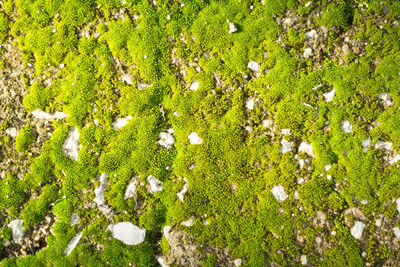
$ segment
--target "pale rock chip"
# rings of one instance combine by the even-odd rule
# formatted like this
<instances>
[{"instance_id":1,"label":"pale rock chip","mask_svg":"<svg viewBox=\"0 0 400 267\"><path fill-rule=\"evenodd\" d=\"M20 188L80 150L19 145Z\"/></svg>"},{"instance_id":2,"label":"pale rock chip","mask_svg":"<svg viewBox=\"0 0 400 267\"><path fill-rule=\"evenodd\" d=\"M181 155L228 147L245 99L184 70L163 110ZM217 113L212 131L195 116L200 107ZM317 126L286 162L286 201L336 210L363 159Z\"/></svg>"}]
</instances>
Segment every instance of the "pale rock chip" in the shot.
<instances>
[{"instance_id":1,"label":"pale rock chip","mask_svg":"<svg viewBox=\"0 0 400 267\"><path fill-rule=\"evenodd\" d=\"M242 259L240 258L236 259L233 261L233 262L235 266L236 267L243 265L242 264Z\"/></svg>"},{"instance_id":2,"label":"pale rock chip","mask_svg":"<svg viewBox=\"0 0 400 267\"><path fill-rule=\"evenodd\" d=\"M38 109L36 109L31 112L31 113L34 118L41 120L54 120L54 119L58 120L66 118L68 116L66 113L62 112L57 112L53 115L50 114L46 112L42 111Z\"/></svg>"},{"instance_id":3,"label":"pale rock chip","mask_svg":"<svg viewBox=\"0 0 400 267\"><path fill-rule=\"evenodd\" d=\"M389 106L393 105L393 102L389 94L387 93L382 93L378 95L378 98L382 100L385 106Z\"/></svg>"},{"instance_id":4,"label":"pale rock chip","mask_svg":"<svg viewBox=\"0 0 400 267\"><path fill-rule=\"evenodd\" d=\"M237 28L235 24L231 22L229 22L229 32L230 34L233 33L237 32Z\"/></svg>"},{"instance_id":5,"label":"pale rock chip","mask_svg":"<svg viewBox=\"0 0 400 267\"><path fill-rule=\"evenodd\" d=\"M305 38L306 40L310 39L314 39L313 38L318 36L316 30L312 30L310 31L305 33Z\"/></svg>"},{"instance_id":6,"label":"pale rock chip","mask_svg":"<svg viewBox=\"0 0 400 267\"><path fill-rule=\"evenodd\" d=\"M72 213L71 216L70 221L70 225L72 226L78 224L80 220L80 218L77 213Z\"/></svg>"},{"instance_id":7,"label":"pale rock chip","mask_svg":"<svg viewBox=\"0 0 400 267\"><path fill-rule=\"evenodd\" d=\"M259 63L255 61L250 61L249 63L248 61L247 67L251 70L255 72L260 72L260 68L261 68Z\"/></svg>"},{"instance_id":8,"label":"pale rock chip","mask_svg":"<svg viewBox=\"0 0 400 267\"><path fill-rule=\"evenodd\" d=\"M65 255L69 255L79 242L82 236L82 231L80 232L72 238L65 249L63 253Z\"/></svg>"},{"instance_id":9,"label":"pale rock chip","mask_svg":"<svg viewBox=\"0 0 400 267\"><path fill-rule=\"evenodd\" d=\"M5 130L6 134L7 134L12 137L16 137L17 136L19 132L15 127L10 127L12 128L9 128Z\"/></svg>"},{"instance_id":10,"label":"pale rock chip","mask_svg":"<svg viewBox=\"0 0 400 267\"><path fill-rule=\"evenodd\" d=\"M107 204L105 202L104 195L106 187L106 183L105 181L108 176L106 173L102 173L104 174L101 174L99 179L100 181L100 185L95 190L95 197L94 202L95 202L99 205L103 205Z\"/></svg>"},{"instance_id":11,"label":"pale rock chip","mask_svg":"<svg viewBox=\"0 0 400 267\"><path fill-rule=\"evenodd\" d=\"M133 116L128 116L124 118L117 118L112 124L112 126L114 130L118 130L126 125L128 122L132 117Z\"/></svg>"},{"instance_id":12,"label":"pale rock chip","mask_svg":"<svg viewBox=\"0 0 400 267\"><path fill-rule=\"evenodd\" d=\"M281 129L281 134L284 135L291 135L290 129Z\"/></svg>"},{"instance_id":13,"label":"pale rock chip","mask_svg":"<svg viewBox=\"0 0 400 267\"><path fill-rule=\"evenodd\" d=\"M400 199L399 197L396 201L397 210L400 214Z\"/></svg>"},{"instance_id":14,"label":"pale rock chip","mask_svg":"<svg viewBox=\"0 0 400 267\"><path fill-rule=\"evenodd\" d=\"M271 192L275 198L279 203L287 199L288 197L288 196L285 192L284 187L280 184L279 184L275 186L271 189Z\"/></svg>"},{"instance_id":15,"label":"pale rock chip","mask_svg":"<svg viewBox=\"0 0 400 267\"><path fill-rule=\"evenodd\" d=\"M352 124L349 122L351 121L345 120L341 122L340 125L341 128L344 133L348 134L352 132L353 128Z\"/></svg>"},{"instance_id":16,"label":"pale rock chip","mask_svg":"<svg viewBox=\"0 0 400 267\"><path fill-rule=\"evenodd\" d=\"M80 135L78 129L74 127L71 127L71 128L65 141L64 141L62 149L63 149L63 153L71 158L75 161L79 160L78 159L78 153L81 147L79 140Z\"/></svg>"},{"instance_id":17,"label":"pale rock chip","mask_svg":"<svg viewBox=\"0 0 400 267\"><path fill-rule=\"evenodd\" d=\"M287 153L292 151L292 144L294 143L286 141L284 138L281 141L281 146L282 144L280 151L282 154Z\"/></svg>"},{"instance_id":18,"label":"pale rock chip","mask_svg":"<svg viewBox=\"0 0 400 267\"><path fill-rule=\"evenodd\" d=\"M363 148L363 152L366 153L367 153L368 149L369 148L371 143L371 139L367 138L369 139L363 140L362 140L361 144Z\"/></svg>"},{"instance_id":19,"label":"pale rock chip","mask_svg":"<svg viewBox=\"0 0 400 267\"><path fill-rule=\"evenodd\" d=\"M171 229L171 226L168 225L164 227L163 230L163 234L167 241L169 240L169 233Z\"/></svg>"},{"instance_id":20,"label":"pale rock chip","mask_svg":"<svg viewBox=\"0 0 400 267\"><path fill-rule=\"evenodd\" d=\"M387 142L379 141L379 139L375 145L375 148L378 149L391 150L392 146L392 142Z\"/></svg>"},{"instance_id":21,"label":"pale rock chip","mask_svg":"<svg viewBox=\"0 0 400 267\"><path fill-rule=\"evenodd\" d=\"M160 145L168 149L171 149L175 141L175 139L171 133L167 132L162 132L160 133L159 134L160 140L158 142Z\"/></svg>"},{"instance_id":22,"label":"pale rock chip","mask_svg":"<svg viewBox=\"0 0 400 267\"><path fill-rule=\"evenodd\" d=\"M127 245L137 245L141 243L145 240L146 229L141 228L129 222L121 222L114 225L112 224L109 225L108 228L112 233L112 236Z\"/></svg>"},{"instance_id":23,"label":"pale rock chip","mask_svg":"<svg viewBox=\"0 0 400 267\"><path fill-rule=\"evenodd\" d=\"M356 221L352 229L351 230L351 234L354 238L359 239L361 238L363 231L366 225L360 221Z\"/></svg>"},{"instance_id":24,"label":"pale rock chip","mask_svg":"<svg viewBox=\"0 0 400 267\"><path fill-rule=\"evenodd\" d=\"M301 255L300 259L301 263L303 266L307 265L308 262L307 257L306 255Z\"/></svg>"},{"instance_id":25,"label":"pale rock chip","mask_svg":"<svg viewBox=\"0 0 400 267\"><path fill-rule=\"evenodd\" d=\"M307 58L311 57L313 53L312 48L307 48L305 49L304 50L303 55L306 59Z\"/></svg>"},{"instance_id":26,"label":"pale rock chip","mask_svg":"<svg viewBox=\"0 0 400 267\"><path fill-rule=\"evenodd\" d=\"M335 96L335 89L330 90L332 91L323 94L324 97L326 102L331 102Z\"/></svg>"},{"instance_id":27,"label":"pale rock chip","mask_svg":"<svg viewBox=\"0 0 400 267\"><path fill-rule=\"evenodd\" d=\"M184 197L189 188L189 185L186 179L187 178L183 178L185 182L185 183L181 191L178 193L177 194L178 197L181 201L183 204Z\"/></svg>"},{"instance_id":28,"label":"pale rock chip","mask_svg":"<svg viewBox=\"0 0 400 267\"><path fill-rule=\"evenodd\" d=\"M186 227L191 227L194 223L194 216L192 216L187 220L180 223L180 224Z\"/></svg>"},{"instance_id":29,"label":"pale rock chip","mask_svg":"<svg viewBox=\"0 0 400 267\"><path fill-rule=\"evenodd\" d=\"M250 110L253 110L254 108L255 103L254 99L250 98L252 99L249 99L246 103L246 108Z\"/></svg>"},{"instance_id":30,"label":"pale rock chip","mask_svg":"<svg viewBox=\"0 0 400 267\"><path fill-rule=\"evenodd\" d=\"M162 191L163 187L163 183L157 179L153 175L149 175L151 176L148 176L147 180L150 187L150 193L153 194L156 192Z\"/></svg>"},{"instance_id":31,"label":"pale rock chip","mask_svg":"<svg viewBox=\"0 0 400 267\"><path fill-rule=\"evenodd\" d=\"M203 141L196 132L191 132L188 137L190 142L190 144L199 145L203 143Z\"/></svg>"},{"instance_id":32,"label":"pale rock chip","mask_svg":"<svg viewBox=\"0 0 400 267\"><path fill-rule=\"evenodd\" d=\"M21 243L23 240L24 235L23 224L23 220L16 219L18 220L16 220L11 221L8 225L8 227L11 229L12 233L13 240L17 243Z\"/></svg>"},{"instance_id":33,"label":"pale rock chip","mask_svg":"<svg viewBox=\"0 0 400 267\"><path fill-rule=\"evenodd\" d=\"M298 149L298 153L304 153L314 158L315 158L315 153L314 155L312 144L309 144L305 142L302 142L299 147Z\"/></svg>"},{"instance_id":34,"label":"pale rock chip","mask_svg":"<svg viewBox=\"0 0 400 267\"><path fill-rule=\"evenodd\" d=\"M136 181L134 181L132 182L128 185L124 195L124 200L126 200L130 198L135 197L137 188Z\"/></svg>"},{"instance_id":35,"label":"pale rock chip","mask_svg":"<svg viewBox=\"0 0 400 267\"><path fill-rule=\"evenodd\" d=\"M197 81L193 81L190 87L190 90L195 91L199 88L199 82Z\"/></svg>"},{"instance_id":36,"label":"pale rock chip","mask_svg":"<svg viewBox=\"0 0 400 267\"><path fill-rule=\"evenodd\" d=\"M167 265L163 257L164 256L156 256L156 258L161 267L169 267L169 265Z\"/></svg>"},{"instance_id":37,"label":"pale rock chip","mask_svg":"<svg viewBox=\"0 0 400 267\"><path fill-rule=\"evenodd\" d=\"M145 89L151 86L150 84L139 83L138 85L138 89L141 90Z\"/></svg>"}]
</instances>

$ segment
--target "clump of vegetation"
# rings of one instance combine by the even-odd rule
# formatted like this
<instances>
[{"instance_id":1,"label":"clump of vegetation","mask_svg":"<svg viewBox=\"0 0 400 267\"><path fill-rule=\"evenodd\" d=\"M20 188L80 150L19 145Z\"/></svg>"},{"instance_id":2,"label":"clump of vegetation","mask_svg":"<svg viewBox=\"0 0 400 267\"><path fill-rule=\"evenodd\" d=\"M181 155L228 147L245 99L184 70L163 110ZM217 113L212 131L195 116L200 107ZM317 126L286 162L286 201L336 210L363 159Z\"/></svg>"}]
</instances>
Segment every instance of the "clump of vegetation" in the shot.
<instances>
[{"instance_id":1,"label":"clump of vegetation","mask_svg":"<svg viewBox=\"0 0 400 267\"><path fill-rule=\"evenodd\" d=\"M20 129L20 131L16 138L16 149L18 153L24 152L28 149L30 144L32 144L35 140L33 133L32 126L28 124L24 127L25 128Z\"/></svg>"}]
</instances>

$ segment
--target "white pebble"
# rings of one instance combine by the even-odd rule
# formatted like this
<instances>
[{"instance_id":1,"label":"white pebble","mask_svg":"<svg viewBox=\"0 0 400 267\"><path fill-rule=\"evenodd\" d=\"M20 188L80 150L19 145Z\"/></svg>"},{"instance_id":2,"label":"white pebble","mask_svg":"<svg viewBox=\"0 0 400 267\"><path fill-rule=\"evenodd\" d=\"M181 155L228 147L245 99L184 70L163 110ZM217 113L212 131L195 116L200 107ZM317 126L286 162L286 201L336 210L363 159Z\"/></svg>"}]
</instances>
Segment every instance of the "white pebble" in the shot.
<instances>
[{"instance_id":1,"label":"white pebble","mask_svg":"<svg viewBox=\"0 0 400 267\"><path fill-rule=\"evenodd\" d=\"M332 91L323 94L324 97L326 102L331 102L333 99L335 95L335 89L330 90Z\"/></svg>"},{"instance_id":2,"label":"white pebble","mask_svg":"<svg viewBox=\"0 0 400 267\"><path fill-rule=\"evenodd\" d=\"M146 229L139 228L139 227L129 222L121 222L114 225L110 224L108 227L109 231L110 229L113 237L123 242L124 244L129 245L136 245L142 243L145 239Z\"/></svg>"},{"instance_id":3,"label":"white pebble","mask_svg":"<svg viewBox=\"0 0 400 267\"><path fill-rule=\"evenodd\" d=\"M79 140L80 135L78 129L74 127L72 127L69 132L67 137L63 144L63 145L62 149L64 154L70 157L75 161L79 160L78 159L78 154L81 147Z\"/></svg>"},{"instance_id":4,"label":"white pebble","mask_svg":"<svg viewBox=\"0 0 400 267\"><path fill-rule=\"evenodd\" d=\"M354 238L359 239L361 238L363 231L366 225L363 223L359 221L356 221L352 229L351 230L351 234Z\"/></svg>"},{"instance_id":5,"label":"white pebble","mask_svg":"<svg viewBox=\"0 0 400 267\"><path fill-rule=\"evenodd\" d=\"M271 189L271 192L275 198L278 202L281 202L287 199L288 197L288 195L286 194L284 189L282 185L280 184L279 184L275 186Z\"/></svg>"},{"instance_id":6,"label":"white pebble","mask_svg":"<svg viewBox=\"0 0 400 267\"><path fill-rule=\"evenodd\" d=\"M82 232L80 232L72 238L65 249L63 253L65 255L69 255L79 242L82 236Z\"/></svg>"},{"instance_id":7,"label":"white pebble","mask_svg":"<svg viewBox=\"0 0 400 267\"><path fill-rule=\"evenodd\" d=\"M194 216L191 216L188 220L181 222L181 225L188 227L192 226L194 223Z\"/></svg>"},{"instance_id":8,"label":"white pebble","mask_svg":"<svg viewBox=\"0 0 400 267\"><path fill-rule=\"evenodd\" d=\"M290 152L292 149L292 142L289 142L287 141L283 138L281 141L281 146L282 144L280 151L282 154Z\"/></svg>"},{"instance_id":9,"label":"white pebble","mask_svg":"<svg viewBox=\"0 0 400 267\"><path fill-rule=\"evenodd\" d=\"M17 220L14 220L9 223L8 226L12 231L12 235L13 239L16 243L21 243L23 240L24 235L23 224L23 220Z\"/></svg>"},{"instance_id":10,"label":"white pebble","mask_svg":"<svg viewBox=\"0 0 400 267\"><path fill-rule=\"evenodd\" d=\"M190 90L195 91L199 88L199 82L198 81L194 81L194 83L193 81L190 87Z\"/></svg>"},{"instance_id":11,"label":"white pebble","mask_svg":"<svg viewBox=\"0 0 400 267\"><path fill-rule=\"evenodd\" d=\"M250 61L247 66L250 69L255 72L260 72L260 64L258 62L254 61Z\"/></svg>"},{"instance_id":12,"label":"white pebble","mask_svg":"<svg viewBox=\"0 0 400 267\"><path fill-rule=\"evenodd\" d=\"M353 128L352 124L349 122L351 121L345 120L343 121L342 121L340 126L341 126L342 131L345 133L347 133L347 134L352 132Z\"/></svg>"},{"instance_id":13,"label":"white pebble","mask_svg":"<svg viewBox=\"0 0 400 267\"><path fill-rule=\"evenodd\" d=\"M114 130L118 130L126 125L128 122L132 117L133 116L128 116L124 118L117 118L112 124L112 126Z\"/></svg>"},{"instance_id":14,"label":"white pebble","mask_svg":"<svg viewBox=\"0 0 400 267\"><path fill-rule=\"evenodd\" d=\"M199 145L203 143L202 137L201 139L196 132L191 132L193 133L190 133L188 137L190 142L190 144Z\"/></svg>"},{"instance_id":15,"label":"white pebble","mask_svg":"<svg viewBox=\"0 0 400 267\"><path fill-rule=\"evenodd\" d=\"M150 193L153 194L156 192L161 191L162 191L163 187L163 183L157 179L153 175L149 175L151 176L148 176L147 180L150 186Z\"/></svg>"}]
</instances>

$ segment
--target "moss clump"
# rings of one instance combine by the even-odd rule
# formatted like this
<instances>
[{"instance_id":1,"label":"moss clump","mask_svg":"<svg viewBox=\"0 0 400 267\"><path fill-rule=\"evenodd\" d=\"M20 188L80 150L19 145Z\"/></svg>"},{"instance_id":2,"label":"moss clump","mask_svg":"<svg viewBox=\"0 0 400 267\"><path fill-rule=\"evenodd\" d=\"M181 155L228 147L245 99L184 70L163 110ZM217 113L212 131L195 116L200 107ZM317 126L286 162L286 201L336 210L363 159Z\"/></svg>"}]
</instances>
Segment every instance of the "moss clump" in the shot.
<instances>
[{"instance_id":1,"label":"moss clump","mask_svg":"<svg viewBox=\"0 0 400 267\"><path fill-rule=\"evenodd\" d=\"M22 153L20 152L25 152L29 147L35 140L34 136L33 135L32 126L28 124L23 128L22 128L16 138L16 148L17 152Z\"/></svg>"}]
</instances>

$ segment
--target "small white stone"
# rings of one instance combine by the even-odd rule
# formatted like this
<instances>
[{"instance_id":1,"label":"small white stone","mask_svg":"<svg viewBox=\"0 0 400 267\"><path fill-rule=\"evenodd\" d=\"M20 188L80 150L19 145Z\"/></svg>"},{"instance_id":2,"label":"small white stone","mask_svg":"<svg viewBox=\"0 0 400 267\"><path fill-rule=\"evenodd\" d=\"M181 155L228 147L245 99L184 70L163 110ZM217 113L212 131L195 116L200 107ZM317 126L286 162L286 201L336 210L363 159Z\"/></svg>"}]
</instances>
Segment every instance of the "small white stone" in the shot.
<instances>
[{"instance_id":1,"label":"small white stone","mask_svg":"<svg viewBox=\"0 0 400 267\"><path fill-rule=\"evenodd\" d=\"M106 203L105 204L104 194L106 186L106 182L105 181L108 176L106 173L102 173L104 174L101 174L99 179L100 181L100 185L95 190L95 197L94 202L95 202L99 205L105 205Z\"/></svg>"},{"instance_id":2,"label":"small white stone","mask_svg":"<svg viewBox=\"0 0 400 267\"><path fill-rule=\"evenodd\" d=\"M108 227L109 231L110 229L113 237L123 242L124 244L129 245L137 245L141 243L145 240L146 229L139 228L139 227L129 222L121 222L114 225L110 224Z\"/></svg>"},{"instance_id":3,"label":"small white stone","mask_svg":"<svg viewBox=\"0 0 400 267\"><path fill-rule=\"evenodd\" d=\"M138 85L138 89L140 90L147 89L145 88L152 86L149 84L139 83Z\"/></svg>"},{"instance_id":4,"label":"small white stone","mask_svg":"<svg viewBox=\"0 0 400 267\"><path fill-rule=\"evenodd\" d=\"M63 144L63 148L62 146L63 152L64 154L70 157L75 161L79 160L78 159L78 153L81 147L80 143L79 142L79 137L80 135L78 129L74 127L72 127L69 132L67 137Z\"/></svg>"},{"instance_id":5,"label":"small white stone","mask_svg":"<svg viewBox=\"0 0 400 267\"><path fill-rule=\"evenodd\" d=\"M366 225L363 223L359 221L356 221L352 229L351 230L351 234L354 238L359 239L361 238L363 231Z\"/></svg>"},{"instance_id":6,"label":"small white stone","mask_svg":"<svg viewBox=\"0 0 400 267\"><path fill-rule=\"evenodd\" d=\"M317 36L317 34L316 30L312 30L310 31L305 33L305 38L306 40L311 39L312 39Z\"/></svg>"},{"instance_id":7,"label":"small white stone","mask_svg":"<svg viewBox=\"0 0 400 267\"><path fill-rule=\"evenodd\" d=\"M400 238L400 228L398 227L394 227L393 230L394 234L396 238Z\"/></svg>"},{"instance_id":8,"label":"small white stone","mask_svg":"<svg viewBox=\"0 0 400 267\"><path fill-rule=\"evenodd\" d=\"M250 98L252 99L249 99L246 103L246 108L252 110L254 109L255 102L254 99Z\"/></svg>"},{"instance_id":9,"label":"small white stone","mask_svg":"<svg viewBox=\"0 0 400 267\"><path fill-rule=\"evenodd\" d=\"M133 84L132 79L132 77L128 74L124 74L122 77L122 81L127 83L127 84L131 85Z\"/></svg>"},{"instance_id":10,"label":"small white stone","mask_svg":"<svg viewBox=\"0 0 400 267\"><path fill-rule=\"evenodd\" d=\"M393 105L393 102L389 94L387 93L382 93L378 95L378 98L382 100L384 103L384 105L389 106Z\"/></svg>"},{"instance_id":11,"label":"small white stone","mask_svg":"<svg viewBox=\"0 0 400 267\"><path fill-rule=\"evenodd\" d=\"M19 243L21 243L23 240L24 235L23 224L23 220L17 220L14 220L9 223L8 226L12 231L12 235L14 242Z\"/></svg>"},{"instance_id":12,"label":"small white stone","mask_svg":"<svg viewBox=\"0 0 400 267\"><path fill-rule=\"evenodd\" d=\"M243 265L242 264L242 259L238 258L239 259L235 259L234 262L233 262L236 267Z\"/></svg>"},{"instance_id":13,"label":"small white stone","mask_svg":"<svg viewBox=\"0 0 400 267\"><path fill-rule=\"evenodd\" d=\"M392 142L388 142L378 141L375 146L376 149L380 149L391 150L392 144Z\"/></svg>"},{"instance_id":14,"label":"small white stone","mask_svg":"<svg viewBox=\"0 0 400 267\"><path fill-rule=\"evenodd\" d=\"M181 225L188 227L192 226L194 223L194 216L191 216L188 220L181 222Z\"/></svg>"},{"instance_id":15,"label":"small white stone","mask_svg":"<svg viewBox=\"0 0 400 267\"><path fill-rule=\"evenodd\" d=\"M260 72L260 64L258 62L254 61L250 61L247 66L250 69L255 72Z\"/></svg>"},{"instance_id":16,"label":"small white stone","mask_svg":"<svg viewBox=\"0 0 400 267\"><path fill-rule=\"evenodd\" d=\"M290 152L292 149L292 142L289 142L287 141L283 138L281 141L281 146L282 144L280 151L282 154Z\"/></svg>"},{"instance_id":17,"label":"small white stone","mask_svg":"<svg viewBox=\"0 0 400 267\"><path fill-rule=\"evenodd\" d=\"M151 176L148 176L147 180L150 186L150 193L153 194L156 192L161 191L162 191L163 187L163 183L157 179L153 175L149 175Z\"/></svg>"},{"instance_id":18,"label":"small white stone","mask_svg":"<svg viewBox=\"0 0 400 267\"><path fill-rule=\"evenodd\" d=\"M310 1L306 3L305 6L306 7L310 6L312 3L312 1Z\"/></svg>"},{"instance_id":19,"label":"small white stone","mask_svg":"<svg viewBox=\"0 0 400 267\"><path fill-rule=\"evenodd\" d=\"M72 213L71 216L70 221L70 225L72 226L78 224L80 220L80 218L77 213Z\"/></svg>"},{"instance_id":20,"label":"small white stone","mask_svg":"<svg viewBox=\"0 0 400 267\"><path fill-rule=\"evenodd\" d=\"M268 120L263 120L263 122L262 122L264 127L267 128L273 125L273 121L271 120L270 120L266 119Z\"/></svg>"},{"instance_id":21,"label":"small white stone","mask_svg":"<svg viewBox=\"0 0 400 267\"><path fill-rule=\"evenodd\" d=\"M128 116L124 118L117 118L112 124L112 126L114 130L118 130L126 125L128 122L132 117L133 116Z\"/></svg>"},{"instance_id":22,"label":"small white stone","mask_svg":"<svg viewBox=\"0 0 400 267\"><path fill-rule=\"evenodd\" d=\"M301 263L304 267L305 264L306 266L308 262L307 257L306 255L301 255L300 259Z\"/></svg>"},{"instance_id":23,"label":"small white stone","mask_svg":"<svg viewBox=\"0 0 400 267\"><path fill-rule=\"evenodd\" d=\"M313 149L312 144L309 144L305 142L302 142L299 147L298 149L298 153L305 153L314 158L315 158L315 154L313 153Z\"/></svg>"},{"instance_id":24,"label":"small white stone","mask_svg":"<svg viewBox=\"0 0 400 267\"><path fill-rule=\"evenodd\" d=\"M382 220L378 218L375 223L375 226L379 228L382 226Z\"/></svg>"},{"instance_id":25,"label":"small white stone","mask_svg":"<svg viewBox=\"0 0 400 267\"><path fill-rule=\"evenodd\" d=\"M134 181L130 183L127 187L126 191L124 195L124 200L126 200L130 198L135 197L137 188L136 181Z\"/></svg>"},{"instance_id":26,"label":"small white stone","mask_svg":"<svg viewBox=\"0 0 400 267\"><path fill-rule=\"evenodd\" d=\"M332 165L330 164L328 164L324 166L324 170L327 171L329 171L331 169Z\"/></svg>"},{"instance_id":27,"label":"small white stone","mask_svg":"<svg viewBox=\"0 0 400 267\"><path fill-rule=\"evenodd\" d=\"M169 267L169 265L167 265L163 257L161 256L156 256L156 258L161 267Z\"/></svg>"},{"instance_id":28,"label":"small white stone","mask_svg":"<svg viewBox=\"0 0 400 267\"><path fill-rule=\"evenodd\" d=\"M82 236L82 232L80 232L72 238L65 249L63 253L65 255L69 255L79 242Z\"/></svg>"},{"instance_id":29,"label":"small white stone","mask_svg":"<svg viewBox=\"0 0 400 267\"><path fill-rule=\"evenodd\" d=\"M399 160L400 162L400 154L396 154L396 155L390 157L389 162L390 165L392 165L398 162Z\"/></svg>"},{"instance_id":30,"label":"small white stone","mask_svg":"<svg viewBox=\"0 0 400 267\"><path fill-rule=\"evenodd\" d=\"M324 97L326 102L331 102L335 96L335 89L330 90L332 91L323 94Z\"/></svg>"},{"instance_id":31,"label":"small white stone","mask_svg":"<svg viewBox=\"0 0 400 267\"><path fill-rule=\"evenodd\" d=\"M159 134L160 140L158 142L160 145L168 149L171 149L175 141L175 139L171 133L166 132L162 132L160 133Z\"/></svg>"},{"instance_id":32,"label":"small white stone","mask_svg":"<svg viewBox=\"0 0 400 267\"><path fill-rule=\"evenodd\" d=\"M281 134L284 135L291 135L290 129L281 129Z\"/></svg>"},{"instance_id":33,"label":"small white stone","mask_svg":"<svg viewBox=\"0 0 400 267\"><path fill-rule=\"evenodd\" d=\"M42 120L54 120L54 119L58 120L66 118L68 116L66 113L62 112L57 112L53 115L50 114L46 112L42 111L38 109L36 109L31 112L31 113L34 118Z\"/></svg>"},{"instance_id":34,"label":"small white stone","mask_svg":"<svg viewBox=\"0 0 400 267\"><path fill-rule=\"evenodd\" d=\"M297 200L301 199L300 198L297 190L296 192L295 190L294 194L294 198Z\"/></svg>"},{"instance_id":35,"label":"small white stone","mask_svg":"<svg viewBox=\"0 0 400 267\"><path fill-rule=\"evenodd\" d=\"M6 129L5 133L11 136L11 137L15 137L17 136L19 131L14 127Z\"/></svg>"},{"instance_id":36,"label":"small white stone","mask_svg":"<svg viewBox=\"0 0 400 267\"><path fill-rule=\"evenodd\" d=\"M190 87L190 90L195 91L199 88L199 82L197 81L193 81Z\"/></svg>"},{"instance_id":37,"label":"small white stone","mask_svg":"<svg viewBox=\"0 0 400 267\"><path fill-rule=\"evenodd\" d=\"M237 32L237 28L235 24L231 22L229 22L229 32L230 34L236 32Z\"/></svg>"},{"instance_id":38,"label":"small white stone","mask_svg":"<svg viewBox=\"0 0 400 267\"><path fill-rule=\"evenodd\" d=\"M202 137L201 139L196 132L191 132L188 137L190 142L190 144L199 145L203 143Z\"/></svg>"},{"instance_id":39,"label":"small white stone","mask_svg":"<svg viewBox=\"0 0 400 267\"><path fill-rule=\"evenodd\" d=\"M363 152L366 153L367 153L369 147L371 143L371 139L367 138L369 139L363 140L362 140L361 144L363 148Z\"/></svg>"},{"instance_id":40,"label":"small white stone","mask_svg":"<svg viewBox=\"0 0 400 267\"><path fill-rule=\"evenodd\" d=\"M180 113L179 113L175 111L174 113L173 113L175 117L180 116Z\"/></svg>"},{"instance_id":41,"label":"small white stone","mask_svg":"<svg viewBox=\"0 0 400 267\"><path fill-rule=\"evenodd\" d=\"M304 51L303 56L306 58L310 58L308 57L312 56L312 49L310 48L306 48Z\"/></svg>"},{"instance_id":42,"label":"small white stone","mask_svg":"<svg viewBox=\"0 0 400 267\"><path fill-rule=\"evenodd\" d=\"M359 202L363 205L367 205L368 204L368 200L364 199Z\"/></svg>"},{"instance_id":43,"label":"small white stone","mask_svg":"<svg viewBox=\"0 0 400 267\"><path fill-rule=\"evenodd\" d=\"M340 125L343 132L349 134L347 133L351 133L353 129L353 127L351 123L349 122L351 121L345 120L343 121L342 121Z\"/></svg>"},{"instance_id":44,"label":"small white stone","mask_svg":"<svg viewBox=\"0 0 400 267\"><path fill-rule=\"evenodd\" d=\"M163 234L167 241L168 241L169 237L169 231L171 230L171 226L168 225L164 227L163 230Z\"/></svg>"},{"instance_id":45,"label":"small white stone","mask_svg":"<svg viewBox=\"0 0 400 267\"><path fill-rule=\"evenodd\" d=\"M287 199L288 197L288 196L285 192L284 187L280 184L279 184L275 186L271 189L271 192L275 198L278 202L281 202Z\"/></svg>"},{"instance_id":46,"label":"small white stone","mask_svg":"<svg viewBox=\"0 0 400 267\"><path fill-rule=\"evenodd\" d=\"M183 204L184 196L188 190L189 188L188 182L187 182L186 178L183 178L185 182L185 183L181 191L178 193L177 194L178 197L181 201Z\"/></svg>"}]
</instances>

